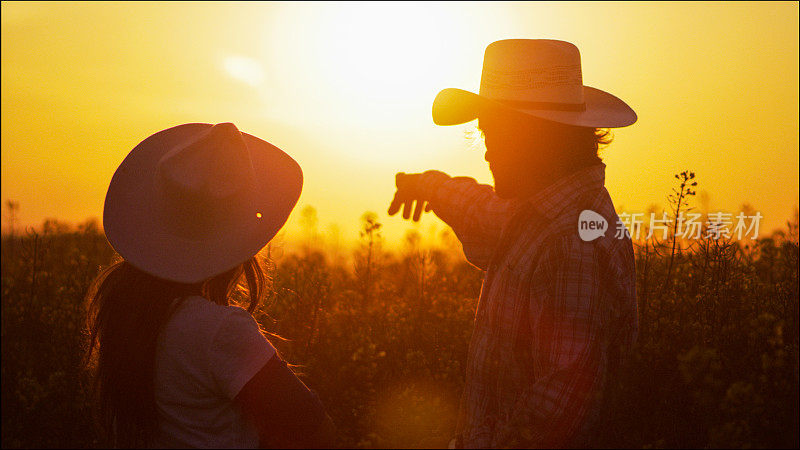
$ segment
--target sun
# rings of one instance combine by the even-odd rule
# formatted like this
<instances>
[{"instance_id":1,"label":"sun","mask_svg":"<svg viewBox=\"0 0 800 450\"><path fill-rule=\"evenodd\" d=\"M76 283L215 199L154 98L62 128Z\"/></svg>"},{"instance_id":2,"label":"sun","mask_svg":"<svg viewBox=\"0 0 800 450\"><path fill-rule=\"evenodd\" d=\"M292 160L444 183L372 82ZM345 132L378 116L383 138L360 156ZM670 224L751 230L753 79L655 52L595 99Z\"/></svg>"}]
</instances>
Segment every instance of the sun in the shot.
<instances>
[{"instance_id":1,"label":"sun","mask_svg":"<svg viewBox=\"0 0 800 450\"><path fill-rule=\"evenodd\" d=\"M343 94L356 101L399 101L404 102L418 100L431 101L436 91L441 88L441 75L448 70L448 58L453 53L446 46L447 38L466 32L457 17L444 6L435 4L370 4L339 4L322 23L317 33L320 43L319 56L326 81Z\"/></svg>"},{"instance_id":2,"label":"sun","mask_svg":"<svg viewBox=\"0 0 800 450\"><path fill-rule=\"evenodd\" d=\"M432 130L431 107L437 92L446 87L476 87L480 74L480 60L484 45L475 34L474 14L466 13L464 8L438 3L368 3L368 2L281 6L280 11L272 11L270 26L264 28L261 47L239 49L235 55L225 53L221 68L227 76L252 91L261 110L252 114L270 121L309 131L308 138L319 141L324 152L346 157L350 161L383 167L405 164L430 153L430 148L419 144L439 130ZM470 74L476 83L464 82L464 74Z\"/></svg>"}]
</instances>

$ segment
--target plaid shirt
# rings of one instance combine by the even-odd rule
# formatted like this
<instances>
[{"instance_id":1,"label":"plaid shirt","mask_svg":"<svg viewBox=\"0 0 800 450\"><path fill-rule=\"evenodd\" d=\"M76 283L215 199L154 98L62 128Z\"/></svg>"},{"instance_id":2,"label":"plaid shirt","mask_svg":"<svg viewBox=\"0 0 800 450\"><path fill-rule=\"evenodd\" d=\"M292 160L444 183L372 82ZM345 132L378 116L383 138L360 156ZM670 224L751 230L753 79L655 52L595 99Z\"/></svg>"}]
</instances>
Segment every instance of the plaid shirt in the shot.
<instances>
[{"instance_id":1,"label":"plaid shirt","mask_svg":"<svg viewBox=\"0 0 800 450\"><path fill-rule=\"evenodd\" d=\"M506 447L560 447L585 444L603 406L602 396L607 391L606 380L622 362L636 338L638 328L635 287L635 270L632 243L626 233L618 239L614 230L619 220L604 184L605 165L600 163L562 178L524 201L499 199L491 187L463 177L452 178L427 172L421 181L428 190L433 211L454 229L470 262L485 271L468 357L465 389L462 397L457 433L459 445L469 448ZM607 220L606 235L592 241L583 241L578 234L578 215L587 208L599 214Z\"/></svg>"}]
</instances>

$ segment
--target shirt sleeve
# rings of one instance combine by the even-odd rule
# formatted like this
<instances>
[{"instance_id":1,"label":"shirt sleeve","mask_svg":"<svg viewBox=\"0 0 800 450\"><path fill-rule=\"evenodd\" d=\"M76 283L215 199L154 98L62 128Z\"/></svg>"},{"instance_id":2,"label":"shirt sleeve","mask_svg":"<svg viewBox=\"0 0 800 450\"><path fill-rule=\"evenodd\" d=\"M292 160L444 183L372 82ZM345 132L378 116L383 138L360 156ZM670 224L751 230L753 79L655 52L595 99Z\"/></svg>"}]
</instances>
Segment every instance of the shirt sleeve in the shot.
<instances>
[{"instance_id":1,"label":"shirt sleeve","mask_svg":"<svg viewBox=\"0 0 800 450\"><path fill-rule=\"evenodd\" d=\"M274 348L261 333L258 325L254 318L244 309L237 307L228 307L222 323L213 338L209 352L208 366L215 384L227 398L234 399L242 388L276 353Z\"/></svg>"},{"instance_id":2,"label":"shirt sleeve","mask_svg":"<svg viewBox=\"0 0 800 450\"><path fill-rule=\"evenodd\" d=\"M536 370L541 374L534 383L526 388L501 435L506 445L531 447L565 447L580 432L585 420L601 389L603 372L605 367L603 329L603 306L600 301L601 274L597 251L591 242L583 242L571 237L561 239L547 251L539 265L539 275L533 279L530 303L530 324L536 345L531 350Z\"/></svg>"},{"instance_id":3,"label":"shirt sleeve","mask_svg":"<svg viewBox=\"0 0 800 450\"><path fill-rule=\"evenodd\" d=\"M310 445L309 441L317 432L326 417L326 412L317 394L306 387L288 367L278 355L271 358L255 378L258 388L257 397L248 399L249 407L246 411L252 414L253 422L257 425L263 444L276 448L284 447L291 443L299 445Z\"/></svg>"},{"instance_id":4,"label":"shirt sleeve","mask_svg":"<svg viewBox=\"0 0 800 450\"><path fill-rule=\"evenodd\" d=\"M491 186L478 184L474 179L467 177L450 177L438 172L425 172L422 179L423 189L430 193L429 202L434 213L451 227L462 244L465 255L470 263L486 271L491 257L500 237L503 228L518 207L518 202L499 198Z\"/></svg>"}]
</instances>

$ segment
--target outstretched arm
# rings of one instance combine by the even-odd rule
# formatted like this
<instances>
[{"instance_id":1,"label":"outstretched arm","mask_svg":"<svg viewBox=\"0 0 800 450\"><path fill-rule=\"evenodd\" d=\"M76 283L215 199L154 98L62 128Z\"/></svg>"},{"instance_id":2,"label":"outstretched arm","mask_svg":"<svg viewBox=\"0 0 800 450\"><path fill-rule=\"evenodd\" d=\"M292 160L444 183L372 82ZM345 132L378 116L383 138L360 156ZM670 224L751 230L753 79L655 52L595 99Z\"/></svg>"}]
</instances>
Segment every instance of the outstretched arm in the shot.
<instances>
[{"instance_id":1,"label":"outstretched arm","mask_svg":"<svg viewBox=\"0 0 800 450\"><path fill-rule=\"evenodd\" d=\"M439 171L428 171L421 174L413 174L397 173L396 178L397 191L388 211L389 215L395 215L402 205L404 218L409 219L413 208L413 220L418 221L422 212L431 210L453 229L462 244L466 257L471 263L484 270L487 268L489 260L498 242L503 228L518 207L517 201L499 199L491 186L478 184L474 179L466 177L451 177Z\"/></svg>"}]
</instances>

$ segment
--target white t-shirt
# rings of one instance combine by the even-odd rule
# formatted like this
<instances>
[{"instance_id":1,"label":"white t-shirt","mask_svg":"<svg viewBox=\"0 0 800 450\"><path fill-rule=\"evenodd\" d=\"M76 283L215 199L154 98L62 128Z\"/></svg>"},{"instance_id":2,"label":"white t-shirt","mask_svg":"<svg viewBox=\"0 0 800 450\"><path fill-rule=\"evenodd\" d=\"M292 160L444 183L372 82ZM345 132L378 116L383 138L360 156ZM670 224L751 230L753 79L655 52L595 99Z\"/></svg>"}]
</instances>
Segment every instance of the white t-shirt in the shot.
<instances>
[{"instance_id":1,"label":"white t-shirt","mask_svg":"<svg viewBox=\"0 0 800 450\"><path fill-rule=\"evenodd\" d=\"M159 337L156 354L155 377L155 393L159 419L159 431L153 445L157 447L253 448L258 446L258 435L255 429L243 420L239 409L232 401L244 386L276 353L274 348L259 331L257 323L246 310L235 306L220 306L197 295L185 299L171 317Z\"/></svg>"}]
</instances>

